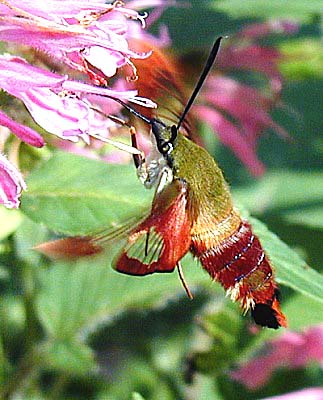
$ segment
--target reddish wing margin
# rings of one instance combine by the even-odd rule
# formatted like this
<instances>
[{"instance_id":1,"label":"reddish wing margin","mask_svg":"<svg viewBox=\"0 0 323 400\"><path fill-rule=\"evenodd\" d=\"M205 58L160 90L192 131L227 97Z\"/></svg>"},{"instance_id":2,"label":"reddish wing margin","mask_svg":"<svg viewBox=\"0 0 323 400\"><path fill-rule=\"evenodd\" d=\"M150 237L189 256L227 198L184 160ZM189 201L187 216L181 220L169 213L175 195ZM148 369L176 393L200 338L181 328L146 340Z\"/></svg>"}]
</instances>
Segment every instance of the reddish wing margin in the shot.
<instances>
[{"instance_id":1,"label":"reddish wing margin","mask_svg":"<svg viewBox=\"0 0 323 400\"><path fill-rule=\"evenodd\" d=\"M182 180L175 180L155 196L150 215L131 232L129 237L128 242L117 259L114 263L115 269L119 272L132 275L142 275L151 274L155 272L172 272L181 258L188 252L191 243L190 228L190 221L188 211L188 191L186 182Z\"/></svg>"}]
</instances>

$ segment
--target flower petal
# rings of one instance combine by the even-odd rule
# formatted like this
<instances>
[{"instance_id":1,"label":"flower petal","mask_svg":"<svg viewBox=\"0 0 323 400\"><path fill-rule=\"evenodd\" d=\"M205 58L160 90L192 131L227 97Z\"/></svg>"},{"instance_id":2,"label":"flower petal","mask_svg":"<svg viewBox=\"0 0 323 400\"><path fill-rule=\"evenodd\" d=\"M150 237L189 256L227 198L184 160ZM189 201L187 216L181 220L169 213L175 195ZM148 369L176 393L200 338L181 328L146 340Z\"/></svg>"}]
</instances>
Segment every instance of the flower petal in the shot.
<instances>
[{"instance_id":1,"label":"flower petal","mask_svg":"<svg viewBox=\"0 0 323 400\"><path fill-rule=\"evenodd\" d=\"M194 108L195 112L199 119L208 123L214 130L219 137L222 143L231 149L236 155L249 169L252 174L256 176L261 176L264 172L264 166L257 157L255 149L241 133L238 128L224 117L224 115L212 108L204 106L195 106Z\"/></svg>"},{"instance_id":2,"label":"flower petal","mask_svg":"<svg viewBox=\"0 0 323 400\"><path fill-rule=\"evenodd\" d=\"M323 324L308 328L305 332L285 332L279 337L267 343L265 350L265 354L253 359L241 366L238 370L231 372L231 377L236 380L242 383L248 388L254 390L266 384L274 371L278 368L283 367L295 368L304 367L310 362L315 361L323 365L323 351L322 347L323 335ZM295 399L302 398L307 399L307 397L295 397Z\"/></svg>"},{"instance_id":3,"label":"flower petal","mask_svg":"<svg viewBox=\"0 0 323 400\"><path fill-rule=\"evenodd\" d=\"M40 134L32 129L24 125L18 123L13 120L1 111L0 112L0 125L6 126L14 134L26 143L38 148L43 147L45 143L44 140Z\"/></svg>"},{"instance_id":4,"label":"flower petal","mask_svg":"<svg viewBox=\"0 0 323 400\"><path fill-rule=\"evenodd\" d=\"M10 208L18 208L20 203L19 199L21 194L21 190L26 190L26 185L20 172L9 162L5 156L0 153L0 201L5 207Z\"/></svg>"}]
</instances>

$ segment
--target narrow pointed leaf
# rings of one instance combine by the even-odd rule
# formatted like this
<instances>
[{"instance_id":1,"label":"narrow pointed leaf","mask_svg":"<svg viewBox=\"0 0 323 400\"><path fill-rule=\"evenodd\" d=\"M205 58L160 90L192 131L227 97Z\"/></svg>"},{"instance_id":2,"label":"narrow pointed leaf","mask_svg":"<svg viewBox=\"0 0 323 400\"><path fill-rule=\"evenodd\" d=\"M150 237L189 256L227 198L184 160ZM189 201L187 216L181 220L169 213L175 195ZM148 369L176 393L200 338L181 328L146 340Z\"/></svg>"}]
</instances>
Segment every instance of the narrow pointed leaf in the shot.
<instances>
[{"instance_id":1,"label":"narrow pointed leaf","mask_svg":"<svg viewBox=\"0 0 323 400\"><path fill-rule=\"evenodd\" d=\"M258 220L250 217L250 222L252 223L255 232L259 237L273 264L276 272L278 282L318 301L323 302L323 276L307 265L296 252L291 249L274 234L267 229L267 227Z\"/></svg>"}]
</instances>

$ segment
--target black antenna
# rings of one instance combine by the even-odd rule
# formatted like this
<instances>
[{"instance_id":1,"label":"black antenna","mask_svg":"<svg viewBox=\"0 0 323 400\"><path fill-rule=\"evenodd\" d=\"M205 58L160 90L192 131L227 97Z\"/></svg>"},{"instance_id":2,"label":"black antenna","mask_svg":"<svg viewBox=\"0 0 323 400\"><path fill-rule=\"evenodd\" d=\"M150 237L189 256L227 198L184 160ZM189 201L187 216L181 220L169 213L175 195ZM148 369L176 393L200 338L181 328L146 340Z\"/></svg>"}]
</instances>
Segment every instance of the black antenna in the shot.
<instances>
[{"instance_id":1,"label":"black antenna","mask_svg":"<svg viewBox=\"0 0 323 400\"><path fill-rule=\"evenodd\" d=\"M192 94L185 107L179 119L177 126L173 125L172 127L172 136L169 142L173 142L177 136L177 132L182 124L186 116L197 96L209 72L213 65L219 50L222 37L216 38L216 40L208 57L202 72L194 89ZM153 123L157 121L164 125L162 122L157 119L150 119L145 116L118 98L108 95L104 96L111 99L119 103L132 114L152 126Z\"/></svg>"},{"instance_id":2,"label":"black antenna","mask_svg":"<svg viewBox=\"0 0 323 400\"><path fill-rule=\"evenodd\" d=\"M119 103L120 104L132 114L134 115L145 122L151 125L153 121L142 114L118 98L116 98L112 96L106 95L105 97L109 98Z\"/></svg>"},{"instance_id":3,"label":"black antenna","mask_svg":"<svg viewBox=\"0 0 323 400\"><path fill-rule=\"evenodd\" d=\"M194 101L198 94L209 72L213 65L219 50L220 45L222 38L223 37L220 37L216 39L216 40L210 53L206 62L203 70L196 85L194 90L187 104L186 105L184 110L179 119L176 129L179 130L179 129L183 122Z\"/></svg>"}]
</instances>

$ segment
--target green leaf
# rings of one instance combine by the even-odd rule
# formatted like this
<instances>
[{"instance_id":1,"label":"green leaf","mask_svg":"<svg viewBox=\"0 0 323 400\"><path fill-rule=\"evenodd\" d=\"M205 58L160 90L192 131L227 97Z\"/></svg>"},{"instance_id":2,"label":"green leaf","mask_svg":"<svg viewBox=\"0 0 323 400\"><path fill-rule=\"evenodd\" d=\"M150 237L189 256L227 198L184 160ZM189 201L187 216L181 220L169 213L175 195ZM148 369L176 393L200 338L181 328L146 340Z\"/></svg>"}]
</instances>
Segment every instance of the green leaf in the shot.
<instances>
[{"instance_id":1,"label":"green leaf","mask_svg":"<svg viewBox=\"0 0 323 400\"><path fill-rule=\"evenodd\" d=\"M201 329L197 330L195 339L193 342L193 346L190 352L191 356L191 361L198 372L210 374L214 377L226 370L236 361L240 354L241 348L241 336L244 329L241 316L236 311L234 304L223 301L215 304L210 302L204 310L199 316L198 324ZM207 341L205 335L209 336Z\"/></svg>"},{"instance_id":2,"label":"green leaf","mask_svg":"<svg viewBox=\"0 0 323 400\"><path fill-rule=\"evenodd\" d=\"M321 218L323 211L323 173L319 172L290 172L274 171L266 174L264 178L250 186L234 190L234 198L240 203L246 205L250 213L254 214L271 215L278 215L293 223L300 223L318 228L323 228L323 219Z\"/></svg>"},{"instance_id":3,"label":"green leaf","mask_svg":"<svg viewBox=\"0 0 323 400\"><path fill-rule=\"evenodd\" d=\"M84 376L88 374L90 370L95 371L96 365L94 355L90 348L78 341L57 341L46 343L43 350L45 350L44 354L46 361L46 365L51 369L71 375L78 376Z\"/></svg>"},{"instance_id":4,"label":"green leaf","mask_svg":"<svg viewBox=\"0 0 323 400\"><path fill-rule=\"evenodd\" d=\"M221 393L220 389L217 384L217 382L213 376L208 376L200 374L197 374L194 378L194 391L197 395L196 399L205 399L224 400L224 398Z\"/></svg>"},{"instance_id":5,"label":"green leaf","mask_svg":"<svg viewBox=\"0 0 323 400\"><path fill-rule=\"evenodd\" d=\"M323 320L323 308L321 303L309 297L298 294L287 301L284 305L284 311L288 317L288 327L293 330L298 330L303 329L309 326L320 324Z\"/></svg>"},{"instance_id":6,"label":"green leaf","mask_svg":"<svg viewBox=\"0 0 323 400\"><path fill-rule=\"evenodd\" d=\"M117 224L143 211L149 203L154 192L145 190L136 177L135 168L129 165L114 165L69 154L58 152L38 169L32 172L27 181L28 191L22 196L22 211L34 221L45 225L52 230L72 235L84 234Z\"/></svg>"},{"instance_id":7,"label":"green leaf","mask_svg":"<svg viewBox=\"0 0 323 400\"><path fill-rule=\"evenodd\" d=\"M0 222L1 220L0 229L0 240L4 239L5 238L11 234L17 229L21 222L23 217L20 211L18 210L9 210L4 207L5 206L0 205Z\"/></svg>"},{"instance_id":8,"label":"green leaf","mask_svg":"<svg viewBox=\"0 0 323 400\"><path fill-rule=\"evenodd\" d=\"M39 270L39 266L41 259L41 255L33 249L36 245L43 242L47 240L48 232L44 226L40 225L25 217L23 221L17 230L14 235L16 252L19 259L24 261L31 265L35 266L35 269Z\"/></svg>"},{"instance_id":9,"label":"green leaf","mask_svg":"<svg viewBox=\"0 0 323 400\"><path fill-rule=\"evenodd\" d=\"M297 253L292 250L273 233L268 230L266 226L254 218L250 218L254 231L259 237L264 248L268 254L276 271L277 281L282 284L287 286L301 293L318 301L323 302L323 277L316 271L307 266Z\"/></svg>"},{"instance_id":10,"label":"green leaf","mask_svg":"<svg viewBox=\"0 0 323 400\"><path fill-rule=\"evenodd\" d=\"M284 217L289 223L294 224L302 225L307 227L323 230L323 206L312 206L306 210L294 210L288 211L284 213Z\"/></svg>"},{"instance_id":11,"label":"green leaf","mask_svg":"<svg viewBox=\"0 0 323 400\"><path fill-rule=\"evenodd\" d=\"M99 323L109 321L119 313L131 308L145 308L165 305L168 300L180 294L184 297L185 293L176 272L168 274L155 274L150 276L138 277L123 275L111 269L111 255L104 255L88 260L81 260L72 264L64 263L55 264L43 277L41 292L38 301L38 311L44 327L49 336L63 340L68 340L97 327ZM201 267L192 261L189 255L183 264L188 265L183 269L190 288L194 293L195 287L202 284L210 287L211 283L208 275L202 271ZM219 285L214 285L214 291L219 290Z\"/></svg>"},{"instance_id":12,"label":"green leaf","mask_svg":"<svg viewBox=\"0 0 323 400\"><path fill-rule=\"evenodd\" d=\"M281 44L279 48L283 55L283 60L280 64L280 69L284 76L289 79L293 79L297 80L302 79L321 79L323 76L322 66L323 60L323 55L321 49L321 44L320 39L307 38L305 39L290 40Z\"/></svg>"},{"instance_id":13,"label":"green leaf","mask_svg":"<svg viewBox=\"0 0 323 400\"><path fill-rule=\"evenodd\" d=\"M302 1L304 0L287 0L283 1L279 0L273 0L269 1L265 0L220 0L213 3L215 9L226 13L235 18L248 17L259 17L267 19L280 18L284 18L293 19L299 21L307 21L314 15L321 15L322 9L322 2L318 0Z\"/></svg>"}]
</instances>

